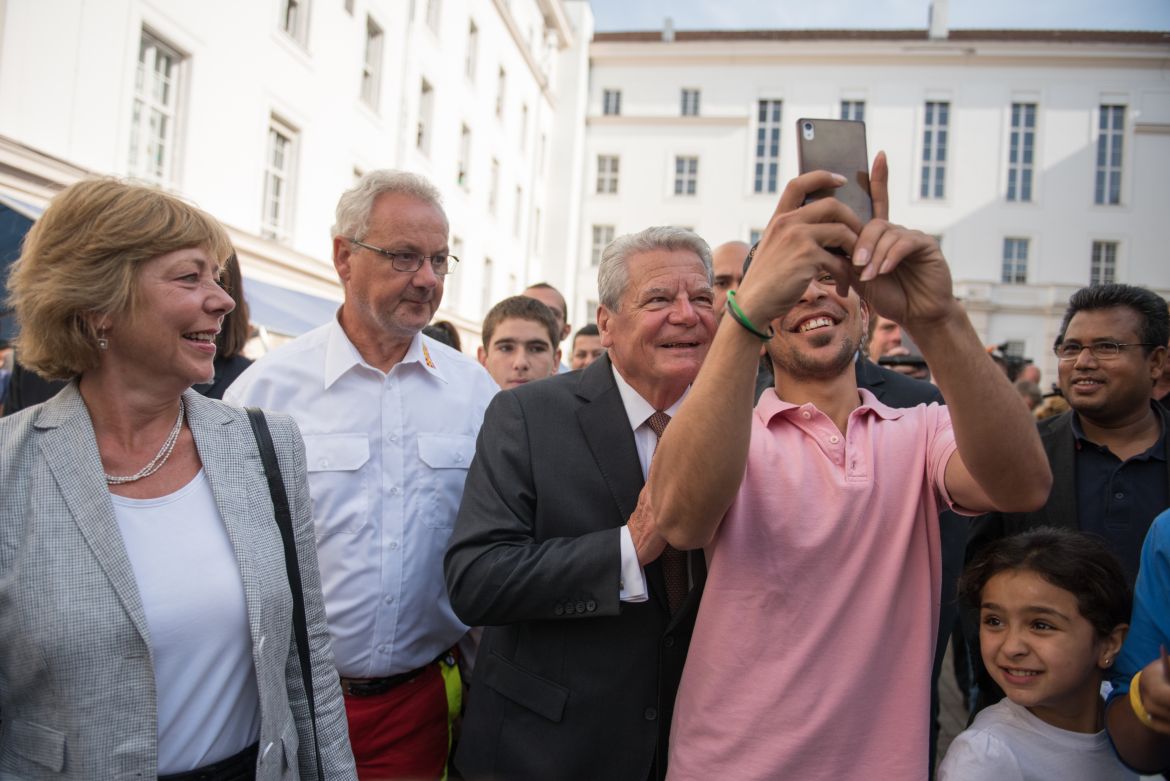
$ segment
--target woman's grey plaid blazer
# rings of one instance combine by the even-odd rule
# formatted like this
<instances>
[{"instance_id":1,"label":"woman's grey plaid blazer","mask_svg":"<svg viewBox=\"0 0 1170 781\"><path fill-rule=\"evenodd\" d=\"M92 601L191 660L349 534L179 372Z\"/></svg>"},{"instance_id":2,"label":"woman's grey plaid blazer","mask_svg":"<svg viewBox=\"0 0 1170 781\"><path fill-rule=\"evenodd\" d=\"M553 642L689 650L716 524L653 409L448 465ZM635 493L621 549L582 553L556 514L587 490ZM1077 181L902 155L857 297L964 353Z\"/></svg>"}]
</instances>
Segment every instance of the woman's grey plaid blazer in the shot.
<instances>
[{"instance_id":1,"label":"woman's grey plaid blazer","mask_svg":"<svg viewBox=\"0 0 1170 781\"><path fill-rule=\"evenodd\" d=\"M150 638L141 599L110 500L88 410L73 382L50 401L0 421L0 779L147 779L157 774L157 720ZM245 412L189 391L184 394L189 424L205 471L237 557L245 593L261 712L257 779L316 778L311 727L292 630L292 610L281 541L257 447ZM356 777L324 610L308 494L304 450L298 430L289 416L270 414L269 421L290 503L304 588L322 766L328 780Z\"/></svg>"}]
</instances>

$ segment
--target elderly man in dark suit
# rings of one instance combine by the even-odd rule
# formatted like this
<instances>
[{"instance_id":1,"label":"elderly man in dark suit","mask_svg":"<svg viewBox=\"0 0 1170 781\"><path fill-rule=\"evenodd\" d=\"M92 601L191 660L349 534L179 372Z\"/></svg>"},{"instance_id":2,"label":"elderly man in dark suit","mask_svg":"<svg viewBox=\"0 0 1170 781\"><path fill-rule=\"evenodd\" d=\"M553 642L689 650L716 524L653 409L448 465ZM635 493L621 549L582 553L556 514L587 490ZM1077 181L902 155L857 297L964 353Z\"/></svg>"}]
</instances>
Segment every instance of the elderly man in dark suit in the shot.
<instances>
[{"instance_id":1,"label":"elderly man in dark suit","mask_svg":"<svg viewBox=\"0 0 1170 781\"><path fill-rule=\"evenodd\" d=\"M596 779L641 781L663 777L673 705L705 575L702 553L665 550L639 499L650 460L667 418L679 407L705 356L714 328L711 258L705 241L680 228L653 228L615 240L600 261L598 326L609 354L585 369L500 393L488 408L445 562L451 604L463 622L486 626L455 766L467 779Z\"/></svg>"}]
</instances>

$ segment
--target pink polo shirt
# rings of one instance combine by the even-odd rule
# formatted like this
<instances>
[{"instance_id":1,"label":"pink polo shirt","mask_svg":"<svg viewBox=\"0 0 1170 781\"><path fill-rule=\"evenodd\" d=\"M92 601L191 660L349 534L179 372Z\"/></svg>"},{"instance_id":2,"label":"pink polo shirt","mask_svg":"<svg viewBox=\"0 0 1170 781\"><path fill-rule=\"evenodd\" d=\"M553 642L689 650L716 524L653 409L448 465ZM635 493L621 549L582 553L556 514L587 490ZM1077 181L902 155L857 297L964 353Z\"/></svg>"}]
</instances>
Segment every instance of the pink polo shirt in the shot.
<instances>
[{"instance_id":1,"label":"pink polo shirt","mask_svg":"<svg viewBox=\"0 0 1170 781\"><path fill-rule=\"evenodd\" d=\"M945 465L956 448L948 411L937 404L892 410L861 389L862 404L850 414L845 436L814 405L794 406L767 392L755 409L745 478L707 553L709 573L676 704L670 746L669 779L826 779L859 778L911 780L927 778L929 689L940 598L939 508L951 502L944 485Z\"/></svg>"}]
</instances>

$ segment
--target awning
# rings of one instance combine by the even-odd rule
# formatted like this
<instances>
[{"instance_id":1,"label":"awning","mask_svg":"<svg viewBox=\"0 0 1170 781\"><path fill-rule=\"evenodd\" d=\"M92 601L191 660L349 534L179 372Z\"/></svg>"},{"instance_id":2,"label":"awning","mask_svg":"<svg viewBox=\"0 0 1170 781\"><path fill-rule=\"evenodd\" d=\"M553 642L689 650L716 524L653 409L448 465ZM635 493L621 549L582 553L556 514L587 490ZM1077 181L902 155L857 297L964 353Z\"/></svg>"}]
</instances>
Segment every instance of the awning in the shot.
<instances>
[{"instance_id":1,"label":"awning","mask_svg":"<svg viewBox=\"0 0 1170 781\"><path fill-rule=\"evenodd\" d=\"M245 298L248 304L251 323L273 332L295 337L324 324L334 317L341 302L306 293L287 289L273 284L252 279L245 276L243 285Z\"/></svg>"},{"instance_id":2,"label":"awning","mask_svg":"<svg viewBox=\"0 0 1170 781\"><path fill-rule=\"evenodd\" d=\"M0 289L5 293L0 299L0 342L5 342L15 337L16 331L15 321L8 309L6 301L6 291L7 277L10 265L19 257L23 238L33 223L43 210L35 206L5 195L0 194Z\"/></svg>"}]
</instances>

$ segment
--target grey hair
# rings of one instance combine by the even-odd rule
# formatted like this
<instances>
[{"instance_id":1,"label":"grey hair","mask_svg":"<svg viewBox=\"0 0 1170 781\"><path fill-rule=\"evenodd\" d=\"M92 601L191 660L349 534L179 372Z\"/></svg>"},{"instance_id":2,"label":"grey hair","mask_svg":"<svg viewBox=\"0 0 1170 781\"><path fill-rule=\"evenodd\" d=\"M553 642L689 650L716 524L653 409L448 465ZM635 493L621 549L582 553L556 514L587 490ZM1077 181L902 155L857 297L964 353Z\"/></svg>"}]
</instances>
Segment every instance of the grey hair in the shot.
<instances>
[{"instance_id":1,"label":"grey hair","mask_svg":"<svg viewBox=\"0 0 1170 781\"><path fill-rule=\"evenodd\" d=\"M619 236L603 249L598 270L598 287L600 303L611 311L618 312L629 281L628 259L635 254L658 250L694 252L702 262L709 286L713 281L713 269L711 251L707 242L691 230L673 226L649 227L638 233Z\"/></svg>"},{"instance_id":2,"label":"grey hair","mask_svg":"<svg viewBox=\"0 0 1170 781\"><path fill-rule=\"evenodd\" d=\"M367 173L350 189L344 192L340 198L336 210L336 221L331 230L331 236L363 239L368 231L370 214L378 197L383 194L394 193L408 195L433 206L446 216L443 210L439 190L424 177L410 172L390 169L382 169Z\"/></svg>"}]
</instances>

